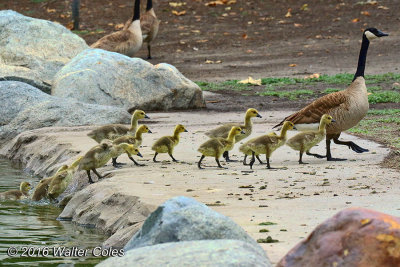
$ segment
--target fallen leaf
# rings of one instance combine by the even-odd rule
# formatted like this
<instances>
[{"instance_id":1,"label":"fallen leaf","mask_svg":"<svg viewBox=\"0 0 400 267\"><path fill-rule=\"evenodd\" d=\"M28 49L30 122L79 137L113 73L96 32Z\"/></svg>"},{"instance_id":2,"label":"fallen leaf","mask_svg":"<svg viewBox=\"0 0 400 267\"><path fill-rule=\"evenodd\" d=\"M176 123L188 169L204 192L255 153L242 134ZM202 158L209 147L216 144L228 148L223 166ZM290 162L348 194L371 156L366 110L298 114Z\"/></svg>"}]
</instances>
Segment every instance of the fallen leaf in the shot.
<instances>
[{"instance_id":1,"label":"fallen leaf","mask_svg":"<svg viewBox=\"0 0 400 267\"><path fill-rule=\"evenodd\" d=\"M203 40L198 40L195 42L200 43L204 43L209 41L206 39L201 39Z\"/></svg>"},{"instance_id":2,"label":"fallen leaf","mask_svg":"<svg viewBox=\"0 0 400 267\"><path fill-rule=\"evenodd\" d=\"M360 21L360 19L358 18L356 18L351 21L354 23L356 23Z\"/></svg>"},{"instance_id":3,"label":"fallen leaf","mask_svg":"<svg viewBox=\"0 0 400 267\"><path fill-rule=\"evenodd\" d=\"M379 3L376 1L367 1L366 4L372 5L376 5Z\"/></svg>"},{"instance_id":4,"label":"fallen leaf","mask_svg":"<svg viewBox=\"0 0 400 267\"><path fill-rule=\"evenodd\" d=\"M125 8L127 6L123 4L118 6L120 8Z\"/></svg>"},{"instance_id":5,"label":"fallen leaf","mask_svg":"<svg viewBox=\"0 0 400 267\"><path fill-rule=\"evenodd\" d=\"M289 8L285 16L286 18L291 17L292 17L291 13L292 9L290 8Z\"/></svg>"},{"instance_id":6,"label":"fallen leaf","mask_svg":"<svg viewBox=\"0 0 400 267\"><path fill-rule=\"evenodd\" d=\"M389 8L385 6L378 6L378 9L388 10Z\"/></svg>"},{"instance_id":7,"label":"fallen leaf","mask_svg":"<svg viewBox=\"0 0 400 267\"><path fill-rule=\"evenodd\" d=\"M237 83L244 84L249 84L261 86L261 79L258 79L256 80L251 77L247 78L249 79L242 80L237 82Z\"/></svg>"},{"instance_id":8,"label":"fallen leaf","mask_svg":"<svg viewBox=\"0 0 400 267\"><path fill-rule=\"evenodd\" d=\"M296 23L294 23L294 26L297 27L302 27L302 24Z\"/></svg>"},{"instance_id":9,"label":"fallen leaf","mask_svg":"<svg viewBox=\"0 0 400 267\"><path fill-rule=\"evenodd\" d=\"M218 1L211 1L206 3L205 6L212 6L223 5L225 4L221 1L217 0Z\"/></svg>"},{"instance_id":10,"label":"fallen leaf","mask_svg":"<svg viewBox=\"0 0 400 267\"><path fill-rule=\"evenodd\" d=\"M172 14L173 14L177 16L181 16L186 14L186 10L180 11L172 10Z\"/></svg>"},{"instance_id":11,"label":"fallen leaf","mask_svg":"<svg viewBox=\"0 0 400 267\"><path fill-rule=\"evenodd\" d=\"M192 33L200 33L200 30L191 30Z\"/></svg>"},{"instance_id":12,"label":"fallen leaf","mask_svg":"<svg viewBox=\"0 0 400 267\"><path fill-rule=\"evenodd\" d=\"M304 77L304 79L316 79L320 78L320 74L319 73L315 73L313 74L312 74L308 76Z\"/></svg>"},{"instance_id":13,"label":"fallen leaf","mask_svg":"<svg viewBox=\"0 0 400 267\"><path fill-rule=\"evenodd\" d=\"M214 61L210 60L206 60L205 63L206 64L219 64L223 62L220 60Z\"/></svg>"},{"instance_id":14,"label":"fallen leaf","mask_svg":"<svg viewBox=\"0 0 400 267\"><path fill-rule=\"evenodd\" d=\"M248 36L245 32L243 35L242 33L242 38L246 40L248 37Z\"/></svg>"},{"instance_id":15,"label":"fallen leaf","mask_svg":"<svg viewBox=\"0 0 400 267\"><path fill-rule=\"evenodd\" d=\"M124 24L122 23L118 24L117 24L113 27L117 30L122 29L124 26Z\"/></svg>"},{"instance_id":16,"label":"fallen leaf","mask_svg":"<svg viewBox=\"0 0 400 267\"><path fill-rule=\"evenodd\" d=\"M361 11L361 14L365 16L370 16L370 13L367 11Z\"/></svg>"},{"instance_id":17,"label":"fallen leaf","mask_svg":"<svg viewBox=\"0 0 400 267\"><path fill-rule=\"evenodd\" d=\"M185 3L187 2L169 2L169 6L174 7L180 7L187 4Z\"/></svg>"},{"instance_id":18,"label":"fallen leaf","mask_svg":"<svg viewBox=\"0 0 400 267\"><path fill-rule=\"evenodd\" d=\"M303 4L301 8L300 9L300 10L305 11L306 11L310 8L308 8L308 4Z\"/></svg>"},{"instance_id":19,"label":"fallen leaf","mask_svg":"<svg viewBox=\"0 0 400 267\"><path fill-rule=\"evenodd\" d=\"M49 7L46 11L49 13L53 13L56 12L56 9L49 9Z\"/></svg>"},{"instance_id":20,"label":"fallen leaf","mask_svg":"<svg viewBox=\"0 0 400 267\"><path fill-rule=\"evenodd\" d=\"M298 65L296 64L290 64L289 67L296 67Z\"/></svg>"}]
</instances>

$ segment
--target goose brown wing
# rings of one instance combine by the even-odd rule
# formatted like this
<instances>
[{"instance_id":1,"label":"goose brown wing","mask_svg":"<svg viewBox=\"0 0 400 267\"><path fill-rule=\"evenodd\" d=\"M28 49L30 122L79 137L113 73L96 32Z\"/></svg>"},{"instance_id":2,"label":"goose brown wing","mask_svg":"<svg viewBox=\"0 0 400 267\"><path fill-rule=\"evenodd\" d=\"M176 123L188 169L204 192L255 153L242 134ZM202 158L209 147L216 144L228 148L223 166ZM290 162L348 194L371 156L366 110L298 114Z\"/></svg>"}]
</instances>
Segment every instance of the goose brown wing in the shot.
<instances>
[{"instance_id":1,"label":"goose brown wing","mask_svg":"<svg viewBox=\"0 0 400 267\"><path fill-rule=\"evenodd\" d=\"M155 22L156 18L153 16L147 13L146 13L141 17L140 24L142 32L142 35L149 35L150 32L152 28L152 26Z\"/></svg>"},{"instance_id":2,"label":"goose brown wing","mask_svg":"<svg viewBox=\"0 0 400 267\"><path fill-rule=\"evenodd\" d=\"M308 105L299 111L287 117L278 124L273 127L274 128L282 125L284 121L290 121L295 124L300 124L319 123L322 115L332 113L332 111L336 109L341 108L347 109L346 103L347 99L346 95L342 92L345 92L343 91L332 93L319 98Z\"/></svg>"}]
</instances>

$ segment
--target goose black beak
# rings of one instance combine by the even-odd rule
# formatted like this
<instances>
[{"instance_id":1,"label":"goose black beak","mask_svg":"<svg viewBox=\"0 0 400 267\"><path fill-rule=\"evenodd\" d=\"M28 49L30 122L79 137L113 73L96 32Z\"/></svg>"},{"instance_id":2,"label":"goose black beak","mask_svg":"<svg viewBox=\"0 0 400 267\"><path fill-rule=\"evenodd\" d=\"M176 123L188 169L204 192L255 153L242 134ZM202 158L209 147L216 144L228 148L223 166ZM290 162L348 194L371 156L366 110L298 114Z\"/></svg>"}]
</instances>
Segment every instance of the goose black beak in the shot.
<instances>
[{"instance_id":1,"label":"goose black beak","mask_svg":"<svg viewBox=\"0 0 400 267\"><path fill-rule=\"evenodd\" d=\"M258 113L256 117L262 118L263 117L259 114Z\"/></svg>"},{"instance_id":2,"label":"goose black beak","mask_svg":"<svg viewBox=\"0 0 400 267\"><path fill-rule=\"evenodd\" d=\"M146 113L144 118L150 119L150 118Z\"/></svg>"},{"instance_id":3,"label":"goose black beak","mask_svg":"<svg viewBox=\"0 0 400 267\"><path fill-rule=\"evenodd\" d=\"M142 154L139 152L138 151L137 156L138 156L143 158Z\"/></svg>"},{"instance_id":4,"label":"goose black beak","mask_svg":"<svg viewBox=\"0 0 400 267\"><path fill-rule=\"evenodd\" d=\"M333 119L330 121L333 122L333 123L337 121Z\"/></svg>"},{"instance_id":5,"label":"goose black beak","mask_svg":"<svg viewBox=\"0 0 400 267\"><path fill-rule=\"evenodd\" d=\"M150 130L148 130L148 133L152 133L152 131Z\"/></svg>"},{"instance_id":6,"label":"goose black beak","mask_svg":"<svg viewBox=\"0 0 400 267\"><path fill-rule=\"evenodd\" d=\"M377 35L378 37L389 36L389 34L383 32L378 30L378 34Z\"/></svg>"},{"instance_id":7,"label":"goose black beak","mask_svg":"<svg viewBox=\"0 0 400 267\"><path fill-rule=\"evenodd\" d=\"M297 129L294 125L293 128L294 130L298 130Z\"/></svg>"},{"instance_id":8,"label":"goose black beak","mask_svg":"<svg viewBox=\"0 0 400 267\"><path fill-rule=\"evenodd\" d=\"M244 134L245 134L245 132L243 130L239 133Z\"/></svg>"},{"instance_id":9,"label":"goose black beak","mask_svg":"<svg viewBox=\"0 0 400 267\"><path fill-rule=\"evenodd\" d=\"M184 132L188 132L189 131L185 129Z\"/></svg>"}]
</instances>

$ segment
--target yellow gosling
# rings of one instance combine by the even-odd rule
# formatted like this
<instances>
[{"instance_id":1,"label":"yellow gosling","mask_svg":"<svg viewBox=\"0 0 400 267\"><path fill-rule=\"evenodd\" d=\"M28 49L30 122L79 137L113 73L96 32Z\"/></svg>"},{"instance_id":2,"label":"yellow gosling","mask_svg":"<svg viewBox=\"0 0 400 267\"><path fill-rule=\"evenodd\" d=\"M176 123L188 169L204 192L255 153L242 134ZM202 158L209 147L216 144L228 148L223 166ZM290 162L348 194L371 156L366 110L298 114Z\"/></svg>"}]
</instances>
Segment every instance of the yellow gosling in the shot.
<instances>
[{"instance_id":1,"label":"yellow gosling","mask_svg":"<svg viewBox=\"0 0 400 267\"><path fill-rule=\"evenodd\" d=\"M246 138L251 135L252 129L252 123L251 118L256 117L262 118L262 117L258 112L257 110L253 108L249 108L246 112L245 116L244 125L237 124L235 123L225 124L210 131L204 134L211 138L216 138L220 137L223 138L227 138L230 131L233 126L235 126L239 127L246 133L236 137L236 141L234 142L238 142ZM225 151L223 156L227 162L232 161L234 161L229 159L229 152Z\"/></svg>"},{"instance_id":2,"label":"yellow gosling","mask_svg":"<svg viewBox=\"0 0 400 267\"><path fill-rule=\"evenodd\" d=\"M326 126L335 121L330 115L324 114L321 118L318 131L307 131L301 132L289 139L286 143L291 148L300 152L299 160L299 164L307 164L302 161L302 157L304 152L308 155L314 156L320 158L325 157L320 155L314 154L309 152L311 148L321 142L325 138L326 134Z\"/></svg>"},{"instance_id":3,"label":"yellow gosling","mask_svg":"<svg viewBox=\"0 0 400 267\"><path fill-rule=\"evenodd\" d=\"M94 139L96 142L101 143L104 139L113 140L117 139L119 137L126 135L134 135L138 126L138 120L141 119L146 118L150 119L149 118L145 113L144 111L140 110L135 110L133 114L132 115L131 122L131 126L129 127L126 126L121 124L115 124L105 125L98 128L92 131L87 134L90 138Z\"/></svg>"},{"instance_id":4,"label":"yellow gosling","mask_svg":"<svg viewBox=\"0 0 400 267\"><path fill-rule=\"evenodd\" d=\"M135 155L142 156L137 148L130 144L124 143L119 144L115 145L109 142L104 142L94 147L87 152L83 157L79 165L79 170L84 170L87 172L89 183L94 183L91 178L90 171L93 171L98 177L100 179L105 178L99 174L96 169L101 167L105 165L111 158L116 157L120 155L125 152L131 155Z\"/></svg>"},{"instance_id":5,"label":"yellow gosling","mask_svg":"<svg viewBox=\"0 0 400 267\"><path fill-rule=\"evenodd\" d=\"M20 189L18 190L11 190L4 192L0 193L0 199L9 200L20 200L28 197L28 193L31 188L31 186L29 182L21 182L20 185Z\"/></svg>"},{"instance_id":6,"label":"yellow gosling","mask_svg":"<svg viewBox=\"0 0 400 267\"><path fill-rule=\"evenodd\" d=\"M135 136L127 135L119 137L113 141L113 144L116 145L123 143L131 144L133 145L137 148L139 148L143 141L142 136L143 133L152 133L150 129L145 125L140 125L135 134ZM117 156L116 158L112 158L112 165L115 167L120 167L118 166L123 165L126 163L121 163L117 162ZM127 154L130 160L134 162L135 165L140 166L144 166L144 164L140 164L133 158L131 156L128 152Z\"/></svg>"},{"instance_id":7,"label":"yellow gosling","mask_svg":"<svg viewBox=\"0 0 400 267\"><path fill-rule=\"evenodd\" d=\"M198 163L198 169L205 169L201 165L202 160L207 156L212 157L214 156L219 168L225 168L220 165L219 159L225 151L229 151L234 147L235 141L235 137L241 134L246 134L241 128L237 126L232 126L227 138L223 138L219 137L210 139L201 145L198 150L202 155Z\"/></svg>"},{"instance_id":8,"label":"yellow gosling","mask_svg":"<svg viewBox=\"0 0 400 267\"><path fill-rule=\"evenodd\" d=\"M178 162L177 161L173 156L173 151L175 146L179 144L180 138L180 133L184 132L188 132L183 125L179 124L175 127L173 136L164 136L159 139L153 144L152 149L155 153L154 158L153 156L153 161L157 163L156 158L159 153L168 153L174 162Z\"/></svg>"},{"instance_id":9,"label":"yellow gosling","mask_svg":"<svg viewBox=\"0 0 400 267\"><path fill-rule=\"evenodd\" d=\"M253 138L243 144L239 147L239 151L243 153L244 154L243 165L250 165L246 163L247 156L251 156L252 155L252 151L248 146L248 144L254 141L257 137L255 138ZM259 154L256 153L255 156L261 165L262 164L266 164L259 158ZM266 135L277 136L275 132L271 132Z\"/></svg>"},{"instance_id":10,"label":"yellow gosling","mask_svg":"<svg viewBox=\"0 0 400 267\"><path fill-rule=\"evenodd\" d=\"M68 165L62 165L56 172L53 176L46 178L41 179L34 189L34 191L31 198L34 201L40 201L40 200L48 195L48 191L49 185L54 177L68 169Z\"/></svg>"},{"instance_id":11,"label":"yellow gosling","mask_svg":"<svg viewBox=\"0 0 400 267\"><path fill-rule=\"evenodd\" d=\"M285 144L287 137L287 131L295 128L293 122L286 121L282 127L280 135L272 135L274 134L264 135L256 138L251 142L247 143L248 148L252 151L252 158L250 162L250 166L251 170L255 160L255 155L266 154L267 164L267 168L271 170L270 162L270 158L273 152L277 149Z\"/></svg>"}]
</instances>

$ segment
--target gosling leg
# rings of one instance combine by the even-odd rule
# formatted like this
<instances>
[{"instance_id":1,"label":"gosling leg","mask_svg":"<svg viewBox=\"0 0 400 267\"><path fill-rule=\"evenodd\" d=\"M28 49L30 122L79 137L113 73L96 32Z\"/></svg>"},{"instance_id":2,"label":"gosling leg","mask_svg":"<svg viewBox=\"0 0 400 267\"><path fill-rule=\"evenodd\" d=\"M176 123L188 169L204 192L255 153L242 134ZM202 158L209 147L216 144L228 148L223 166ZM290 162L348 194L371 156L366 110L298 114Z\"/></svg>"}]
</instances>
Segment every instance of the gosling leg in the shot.
<instances>
[{"instance_id":1,"label":"gosling leg","mask_svg":"<svg viewBox=\"0 0 400 267\"><path fill-rule=\"evenodd\" d=\"M201 163L202 161L205 157L206 156L202 155L198 163L198 168L200 169L204 169L205 168L201 167Z\"/></svg>"},{"instance_id":2,"label":"gosling leg","mask_svg":"<svg viewBox=\"0 0 400 267\"><path fill-rule=\"evenodd\" d=\"M154 163L155 162L160 162L156 160L156 158L158 154L158 152L155 152L155 154L153 158Z\"/></svg>"},{"instance_id":3,"label":"gosling leg","mask_svg":"<svg viewBox=\"0 0 400 267\"><path fill-rule=\"evenodd\" d=\"M90 172L90 170L88 170L86 171L88 176L89 182L91 184L95 183L94 182L91 177Z\"/></svg>"},{"instance_id":4,"label":"gosling leg","mask_svg":"<svg viewBox=\"0 0 400 267\"><path fill-rule=\"evenodd\" d=\"M103 176L102 176L98 173L96 169L93 168L92 170L98 177L98 179L101 179L105 177Z\"/></svg>"},{"instance_id":5,"label":"gosling leg","mask_svg":"<svg viewBox=\"0 0 400 267\"><path fill-rule=\"evenodd\" d=\"M307 164L309 163L305 163L302 161L302 157L304 152L302 151L300 151L299 165L300 164Z\"/></svg>"},{"instance_id":6,"label":"gosling leg","mask_svg":"<svg viewBox=\"0 0 400 267\"><path fill-rule=\"evenodd\" d=\"M327 157L319 154L313 153L312 153L308 151L306 151L306 154L310 156L313 156L317 158L324 158Z\"/></svg>"},{"instance_id":7,"label":"gosling leg","mask_svg":"<svg viewBox=\"0 0 400 267\"><path fill-rule=\"evenodd\" d=\"M217 156L215 159L218 165L218 168L226 169L228 168L226 168L221 165L219 160Z\"/></svg>"},{"instance_id":8,"label":"gosling leg","mask_svg":"<svg viewBox=\"0 0 400 267\"><path fill-rule=\"evenodd\" d=\"M266 164L263 162L262 161L259 156L260 155L256 155L256 157L260 164ZM267 156L266 159L268 160Z\"/></svg>"},{"instance_id":9,"label":"gosling leg","mask_svg":"<svg viewBox=\"0 0 400 267\"><path fill-rule=\"evenodd\" d=\"M147 46L148 50L148 55L147 59L152 59L151 54L151 46L149 42Z\"/></svg>"},{"instance_id":10,"label":"gosling leg","mask_svg":"<svg viewBox=\"0 0 400 267\"><path fill-rule=\"evenodd\" d=\"M229 157L229 153L230 152L226 151L223 153L223 157L224 157L226 162L237 162L237 160L231 160Z\"/></svg>"},{"instance_id":11,"label":"gosling leg","mask_svg":"<svg viewBox=\"0 0 400 267\"><path fill-rule=\"evenodd\" d=\"M135 159L130 156L127 157L132 161L133 161L136 166L145 166L145 164L139 164L139 163L135 161Z\"/></svg>"},{"instance_id":12,"label":"gosling leg","mask_svg":"<svg viewBox=\"0 0 400 267\"><path fill-rule=\"evenodd\" d=\"M117 158L112 158L112 163L113 167L118 168L122 167L120 166L122 165L126 165L126 163L121 163L117 162Z\"/></svg>"},{"instance_id":13,"label":"gosling leg","mask_svg":"<svg viewBox=\"0 0 400 267\"><path fill-rule=\"evenodd\" d=\"M255 153L256 152L252 151L252 156L249 166L250 164L250 169L252 169L252 167L255 161Z\"/></svg>"},{"instance_id":14,"label":"gosling leg","mask_svg":"<svg viewBox=\"0 0 400 267\"><path fill-rule=\"evenodd\" d=\"M173 157L172 153L169 153L170 158L171 157L174 162L178 162L178 160L177 160Z\"/></svg>"}]
</instances>

